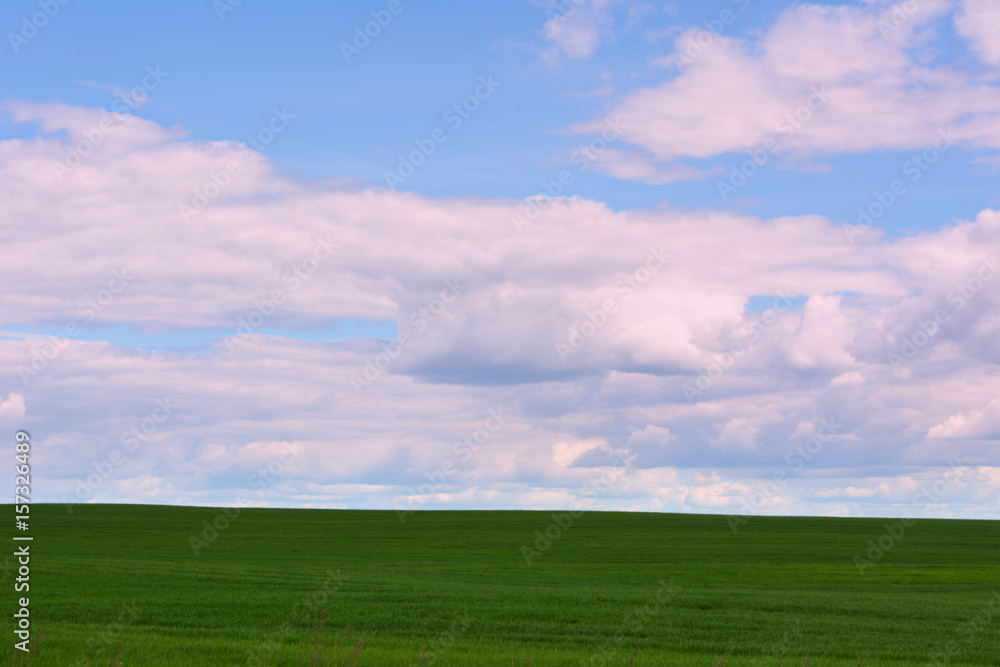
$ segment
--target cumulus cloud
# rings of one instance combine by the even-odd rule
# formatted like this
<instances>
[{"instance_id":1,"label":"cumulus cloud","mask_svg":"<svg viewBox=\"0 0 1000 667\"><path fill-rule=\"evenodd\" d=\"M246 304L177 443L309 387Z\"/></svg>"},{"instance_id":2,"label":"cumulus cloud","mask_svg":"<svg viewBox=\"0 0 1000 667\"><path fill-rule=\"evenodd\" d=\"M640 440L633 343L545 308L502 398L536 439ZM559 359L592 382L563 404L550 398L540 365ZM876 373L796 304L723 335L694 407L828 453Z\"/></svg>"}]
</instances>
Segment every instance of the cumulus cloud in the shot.
<instances>
[{"instance_id":1,"label":"cumulus cloud","mask_svg":"<svg viewBox=\"0 0 1000 667\"><path fill-rule=\"evenodd\" d=\"M6 400L0 400L0 419L10 422L17 418L22 417L26 414L26 410L23 395L19 393L10 393Z\"/></svg>"},{"instance_id":2,"label":"cumulus cloud","mask_svg":"<svg viewBox=\"0 0 1000 667\"><path fill-rule=\"evenodd\" d=\"M837 367L852 367L856 361L844 348L854 340L855 327L840 309L841 299L839 295L811 297L805 305L797 334L789 346L787 353L792 364L801 370L820 366Z\"/></svg>"},{"instance_id":3,"label":"cumulus cloud","mask_svg":"<svg viewBox=\"0 0 1000 667\"><path fill-rule=\"evenodd\" d=\"M351 184L303 181L235 143L188 141L179 133L139 119L64 174L55 169L102 112L63 106L17 104L18 119L40 124L38 139L0 141L0 216L8 236L0 251L13 288L0 293L0 308L7 323L51 327L54 335L0 339L2 415L21 429L45 423L37 454L54 499L79 492L88 499L224 503L247 491L254 502L390 507L397 501L528 507L586 499L585 484L625 449L639 456L624 475L635 483L608 486L601 507L666 510L738 508L748 484L737 472L786 469L795 447L826 417L843 426L807 464L828 488L864 488L865 471L939 464L954 452L966 424L989 423L968 407L990 405L998 393L995 337L1000 297L984 266L1000 249L1000 213L985 210L975 219L892 243L874 237L853 245L833 223L816 215L769 219L725 213L611 210L600 202L559 197L520 232L513 222L527 202L499 199L427 197ZM221 326L231 335L197 350L152 352L82 340L74 331L113 324L160 330ZM256 333L262 321L305 331L344 318L395 319L408 342L364 340L325 344ZM983 470L999 464L989 428L976 426L976 442L960 443L963 457ZM763 314L747 310L752 296L807 296L806 305ZM770 506L794 512L816 480L804 474ZM117 449L123 457L111 476L94 486L79 485ZM262 488L256 488L287 443L302 447ZM225 187L205 189L234 160L242 166ZM917 336L941 308L949 315L932 333ZM199 211L185 221L182 203Z\"/></svg>"},{"instance_id":4,"label":"cumulus cloud","mask_svg":"<svg viewBox=\"0 0 1000 667\"><path fill-rule=\"evenodd\" d=\"M995 439L1000 438L1000 399L995 399L982 409L965 411L951 416L943 423L933 426L928 433L928 438L953 439Z\"/></svg>"},{"instance_id":5,"label":"cumulus cloud","mask_svg":"<svg viewBox=\"0 0 1000 667\"><path fill-rule=\"evenodd\" d=\"M652 425L647 425L640 431L636 431L631 434L628 439L628 444L631 448L640 447L657 446L662 447L668 445L671 440L671 434L669 429Z\"/></svg>"},{"instance_id":6,"label":"cumulus cloud","mask_svg":"<svg viewBox=\"0 0 1000 667\"><path fill-rule=\"evenodd\" d=\"M955 16L955 27L961 35L970 41L973 49L984 61L993 65L1000 65L1000 35L996 29L1000 22L1000 5L990 0L962 0L960 9Z\"/></svg>"},{"instance_id":7,"label":"cumulus cloud","mask_svg":"<svg viewBox=\"0 0 1000 667\"><path fill-rule=\"evenodd\" d=\"M613 24L611 9L617 0L563 0L548 4L548 18L542 29L545 38L553 45L542 54L548 64L557 64L562 56L572 59L587 59L596 52L602 40L610 34Z\"/></svg>"},{"instance_id":8,"label":"cumulus cloud","mask_svg":"<svg viewBox=\"0 0 1000 667\"><path fill-rule=\"evenodd\" d=\"M609 159L604 171L617 177L650 182L666 182L697 173L673 162L689 158L705 158L746 151L801 160L823 155L881 150L909 150L929 146L945 131L961 145L1000 150L1000 89L975 73L944 65L927 64L937 40L937 21L951 9L949 2L836 5L798 4L782 12L772 26L759 36L740 38L699 28L686 31L675 41L674 52L656 61L675 73L661 84L628 92L613 111L626 125L620 138L635 149ZM994 3L968 0L956 21L986 60L995 57ZM573 131L592 134L600 129L600 120L575 124Z\"/></svg>"},{"instance_id":9,"label":"cumulus cloud","mask_svg":"<svg viewBox=\"0 0 1000 667\"><path fill-rule=\"evenodd\" d=\"M717 424L718 435L713 441L713 445L721 450L744 449L753 449L757 448L760 429L751 419L742 418L735 418L724 424Z\"/></svg>"},{"instance_id":10,"label":"cumulus cloud","mask_svg":"<svg viewBox=\"0 0 1000 667\"><path fill-rule=\"evenodd\" d=\"M658 185L699 179L726 172L724 168L704 169L678 164L659 164L649 156L637 152L608 149L596 157L593 163L596 169L619 179L632 180Z\"/></svg>"}]
</instances>

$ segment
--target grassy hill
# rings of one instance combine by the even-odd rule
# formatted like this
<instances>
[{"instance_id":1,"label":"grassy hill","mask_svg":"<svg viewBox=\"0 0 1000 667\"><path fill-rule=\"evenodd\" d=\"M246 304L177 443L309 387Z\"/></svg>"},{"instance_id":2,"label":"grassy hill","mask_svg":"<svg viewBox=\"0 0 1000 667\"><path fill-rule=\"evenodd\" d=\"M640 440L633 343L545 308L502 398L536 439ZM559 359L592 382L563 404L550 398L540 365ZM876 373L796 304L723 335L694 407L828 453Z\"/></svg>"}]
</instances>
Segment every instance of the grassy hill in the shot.
<instances>
[{"instance_id":1,"label":"grassy hill","mask_svg":"<svg viewBox=\"0 0 1000 667\"><path fill-rule=\"evenodd\" d=\"M717 665L724 654L727 667L801 665L808 652L810 667L829 665L1000 665L1000 534L994 521L920 520L907 528L885 519L751 518L734 533L724 516L591 512L573 518L545 512L477 511L417 512L401 523L395 512L244 509L228 517L216 508L115 505L78 505L71 516L61 504L32 506L31 613L36 631L48 622L40 648L35 635L34 665L116 664L133 665L295 665L308 663L317 641L326 655L355 653L345 665ZM4 564L4 586L13 589L12 556ZM6 598L8 620L16 607L12 591Z\"/></svg>"}]
</instances>

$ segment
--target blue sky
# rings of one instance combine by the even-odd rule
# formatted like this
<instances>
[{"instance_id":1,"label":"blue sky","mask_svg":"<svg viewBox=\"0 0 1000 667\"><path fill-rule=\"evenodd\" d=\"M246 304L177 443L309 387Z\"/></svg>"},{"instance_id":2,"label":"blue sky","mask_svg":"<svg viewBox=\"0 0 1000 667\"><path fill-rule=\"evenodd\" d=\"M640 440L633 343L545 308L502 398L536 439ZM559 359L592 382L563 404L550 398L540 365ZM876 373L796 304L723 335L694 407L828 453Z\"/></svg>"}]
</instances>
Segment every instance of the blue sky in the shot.
<instances>
[{"instance_id":1,"label":"blue sky","mask_svg":"<svg viewBox=\"0 0 1000 667\"><path fill-rule=\"evenodd\" d=\"M970 482L934 508L938 515L987 516L1000 488L995 446L1000 430L996 377L997 292L990 273L997 242L1000 93L997 7L985 0L831 2L542 0L497 3L184 1L168 3L17 2L0 7L4 33L0 143L5 174L1 249L18 273L6 298L0 339L10 374L0 392L0 418L46 431L55 458L47 497L86 500L225 503L234 480L292 440L307 451L256 503L317 506L556 507L578 501L579 482L605 453L626 449L638 457L628 481L602 501L607 508L743 512L751 489L835 411L847 420L824 450L831 454L753 512L891 514L907 509L906 496L964 452ZM418 482L495 405L505 405L516 422L495 451L431 493L420 493ZM160 423L141 455L100 484L78 484L144 410L166 394L188 397L183 419ZM946 316L903 367L894 360L942 307ZM110 119L114 126L78 167L65 157ZM232 164L238 166L203 210L192 199ZM90 417L78 411L70 388L94 382ZM519 223L539 201L545 210L526 228ZM137 277L112 291L113 270ZM141 104L114 117L133 89ZM401 160L421 162L395 183ZM770 314L777 294L789 295L788 307ZM858 227L859 209L873 213L870 227ZM107 298L88 318L85 303ZM290 277L315 258L315 271Z\"/></svg>"},{"instance_id":2,"label":"blue sky","mask_svg":"<svg viewBox=\"0 0 1000 667\"><path fill-rule=\"evenodd\" d=\"M619 32L601 43L594 57L548 66L537 56L546 44L537 34L549 8L525 1L479 6L450 2L427 6L401 0L402 11L349 64L340 48L387 3L243 3L222 14L208 2L193 0L140 6L117 1L83 9L70 2L16 54L8 49L2 82L6 96L24 100L59 101L89 106L110 106L114 94L80 82L95 82L127 89L140 84L146 67L159 65L168 76L138 113L165 126L181 125L193 139L241 141L261 126L275 106L296 114L294 125L266 153L282 168L313 178L349 177L380 184L415 140L446 124L442 113L472 92L479 76L492 76L502 85L402 188L439 196L526 197L537 193L580 139L566 128L604 114L618 94L659 81L672 73L649 67L650 60L671 54L677 31L715 21L727 8L735 17L722 34L750 38L769 27L788 2L620 3L608 12ZM907 150L824 156L811 170L766 169L731 203L720 202L714 179L659 185L623 181L592 172L582 175L572 193L604 201L616 209L671 207L738 211L770 216L816 213L840 220L853 219L877 186L895 178ZM967 218L998 201L991 175L970 162L978 149L957 150L885 218L883 227L893 235L938 227L942 219ZM941 33L939 62L969 61L946 16L933 22ZM13 28L38 8L34 2L11 2L0 11L0 24ZM734 151L706 162L730 166L743 157ZM30 128L6 126L3 136L23 136ZM635 27L627 28L630 10L638 16ZM982 72L983 63L965 63Z\"/></svg>"}]
</instances>

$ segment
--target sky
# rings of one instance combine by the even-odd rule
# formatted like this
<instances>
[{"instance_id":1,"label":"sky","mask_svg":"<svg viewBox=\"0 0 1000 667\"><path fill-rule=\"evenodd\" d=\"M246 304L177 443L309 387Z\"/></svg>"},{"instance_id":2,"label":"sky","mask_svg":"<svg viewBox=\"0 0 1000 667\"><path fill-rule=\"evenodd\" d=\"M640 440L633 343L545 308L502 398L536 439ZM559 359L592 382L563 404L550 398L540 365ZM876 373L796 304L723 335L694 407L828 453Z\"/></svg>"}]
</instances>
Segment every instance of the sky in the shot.
<instances>
[{"instance_id":1,"label":"sky","mask_svg":"<svg viewBox=\"0 0 1000 667\"><path fill-rule=\"evenodd\" d=\"M32 433L35 502L89 502L395 509L402 518L419 509L580 509L760 515L890 516L996 518L1000 478L1000 7L992 0L861 0L854 2L531 0L473 3L396 0L276 3L257 0L183 0L147 3L13 0L0 7L0 260L8 287L0 297L0 429Z\"/></svg>"}]
</instances>

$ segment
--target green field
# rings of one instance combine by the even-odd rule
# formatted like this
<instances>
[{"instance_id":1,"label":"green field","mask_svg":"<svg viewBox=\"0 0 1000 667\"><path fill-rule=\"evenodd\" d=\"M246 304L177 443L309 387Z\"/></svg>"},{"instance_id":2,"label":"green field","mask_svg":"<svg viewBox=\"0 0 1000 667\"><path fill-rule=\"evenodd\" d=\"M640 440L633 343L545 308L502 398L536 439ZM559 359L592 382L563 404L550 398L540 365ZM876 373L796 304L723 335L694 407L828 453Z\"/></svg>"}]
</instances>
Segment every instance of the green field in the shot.
<instances>
[{"instance_id":1,"label":"green field","mask_svg":"<svg viewBox=\"0 0 1000 667\"><path fill-rule=\"evenodd\" d=\"M347 665L715 665L731 649L726 666L801 665L808 652L810 665L930 665L991 665L1000 664L1000 589L1000 534L994 521L919 520L863 575L854 561L886 532L884 519L752 518L734 534L724 516L591 512L574 519L529 566L521 549L553 524L552 513L496 511L418 512L401 524L395 512L245 509L195 555L191 542L221 511L215 508L78 504L70 516L62 504L32 506L31 601L35 665L309 665L317 640L327 656L364 642ZM3 564L8 620L16 609L11 556ZM36 632L46 625L40 648Z\"/></svg>"}]
</instances>

